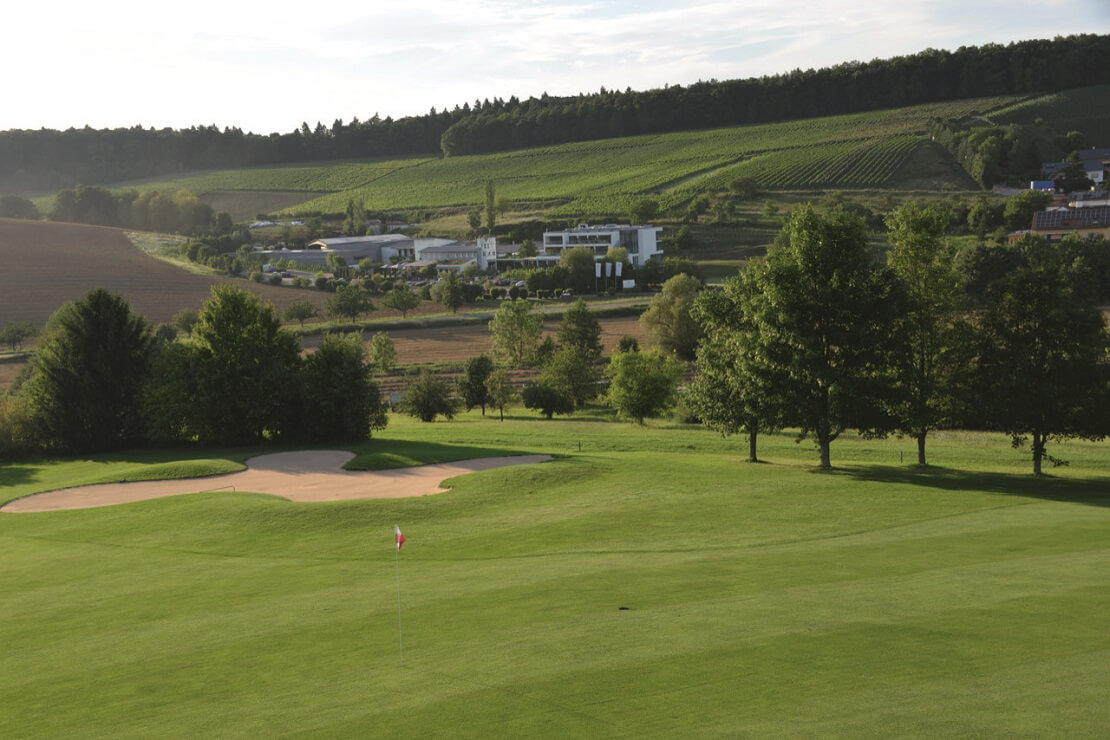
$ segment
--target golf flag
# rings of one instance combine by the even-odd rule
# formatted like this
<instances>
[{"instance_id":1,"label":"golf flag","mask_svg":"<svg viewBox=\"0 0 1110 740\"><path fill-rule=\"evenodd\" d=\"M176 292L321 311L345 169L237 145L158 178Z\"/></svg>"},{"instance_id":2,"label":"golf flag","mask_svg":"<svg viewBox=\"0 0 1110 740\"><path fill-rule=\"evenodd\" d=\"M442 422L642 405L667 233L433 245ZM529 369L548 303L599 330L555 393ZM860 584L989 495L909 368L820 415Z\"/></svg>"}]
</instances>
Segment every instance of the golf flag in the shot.
<instances>
[{"instance_id":1,"label":"golf flag","mask_svg":"<svg viewBox=\"0 0 1110 740\"><path fill-rule=\"evenodd\" d=\"M398 525L395 524L395 545L397 550L399 551L404 543L405 539Z\"/></svg>"}]
</instances>

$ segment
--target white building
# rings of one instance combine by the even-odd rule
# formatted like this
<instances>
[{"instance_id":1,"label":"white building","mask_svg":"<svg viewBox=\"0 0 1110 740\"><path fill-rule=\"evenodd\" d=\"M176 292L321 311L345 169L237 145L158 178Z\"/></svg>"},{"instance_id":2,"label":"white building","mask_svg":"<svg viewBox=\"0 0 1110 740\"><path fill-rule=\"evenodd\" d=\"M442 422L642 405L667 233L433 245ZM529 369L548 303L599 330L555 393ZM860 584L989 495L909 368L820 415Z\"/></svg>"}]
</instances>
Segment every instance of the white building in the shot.
<instances>
[{"instance_id":1,"label":"white building","mask_svg":"<svg viewBox=\"0 0 1110 740\"><path fill-rule=\"evenodd\" d=\"M597 260L603 258L611 246L627 248L630 263L634 266L641 265L654 257L662 258L663 251L658 240L663 228L647 225L591 225L581 224L573 228L562 231L545 232L543 237L542 254L549 256L559 256L564 249L583 246L591 248Z\"/></svg>"}]
</instances>

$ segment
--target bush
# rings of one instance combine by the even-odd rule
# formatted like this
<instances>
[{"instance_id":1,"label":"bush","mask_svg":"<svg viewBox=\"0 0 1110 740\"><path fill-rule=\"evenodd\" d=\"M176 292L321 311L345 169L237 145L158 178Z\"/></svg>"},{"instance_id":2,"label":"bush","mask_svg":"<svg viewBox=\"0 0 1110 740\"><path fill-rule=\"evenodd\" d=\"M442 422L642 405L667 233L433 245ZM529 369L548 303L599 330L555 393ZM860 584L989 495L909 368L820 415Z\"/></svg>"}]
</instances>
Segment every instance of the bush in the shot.
<instances>
[{"instance_id":1,"label":"bush","mask_svg":"<svg viewBox=\"0 0 1110 740\"><path fill-rule=\"evenodd\" d=\"M685 424L701 424L702 421L689 402L686 392L678 396L673 412L672 417L676 423Z\"/></svg>"},{"instance_id":2,"label":"bush","mask_svg":"<svg viewBox=\"0 0 1110 740\"><path fill-rule=\"evenodd\" d=\"M269 275L267 282L271 285L282 285L282 278L280 274L275 274Z\"/></svg>"},{"instance_id":3,"label":"bush","mask_svg":"<svg viewBox=\"0 0 1110 740\"><path fill-rule=\"evenodd\" d=\"M263 283L266 276L262 272L256 271L252 271L249 275L249 279L257 283Z\"/></svg>"},{"instance_id":4,"label":"bush","mask_svg":"<svg viewBox=\"0 0 1110 740\"><path fill-rule=\"evenodd\" d=\"M315 277L314 285L317 289L322 290L327 290L328 286L329 278L322 275Z\"/></svg>"}]
</instances>

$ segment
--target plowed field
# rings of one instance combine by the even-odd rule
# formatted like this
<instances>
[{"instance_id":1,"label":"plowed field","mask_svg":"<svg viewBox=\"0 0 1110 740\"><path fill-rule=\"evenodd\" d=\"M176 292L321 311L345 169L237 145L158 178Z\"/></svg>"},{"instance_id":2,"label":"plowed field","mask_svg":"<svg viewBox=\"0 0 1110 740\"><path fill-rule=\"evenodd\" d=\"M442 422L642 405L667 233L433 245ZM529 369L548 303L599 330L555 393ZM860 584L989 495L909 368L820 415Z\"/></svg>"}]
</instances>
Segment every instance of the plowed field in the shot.
<instances>
[{"instance_id":1,"label":"plowed field","mask_svg":"<svg viewBox=\"0 0 1110 740\"><path fill-rule=\"evenodd\" d=\"M223 279L193 274L166 262L152 258L134 246L120 230L86 225L0 219L0 325L9 321L31 321L38 329L64 302L79 299L95 288L102 287L118 293L128 300L132 307L153 323L167 322L182 308L199 309L215 283L232 282L270 302L280 311L289 303L307 298L317 304L323 313L327 295L315 290L302 290L263 285L244 280Z\"/></svg>"}]
</instances>

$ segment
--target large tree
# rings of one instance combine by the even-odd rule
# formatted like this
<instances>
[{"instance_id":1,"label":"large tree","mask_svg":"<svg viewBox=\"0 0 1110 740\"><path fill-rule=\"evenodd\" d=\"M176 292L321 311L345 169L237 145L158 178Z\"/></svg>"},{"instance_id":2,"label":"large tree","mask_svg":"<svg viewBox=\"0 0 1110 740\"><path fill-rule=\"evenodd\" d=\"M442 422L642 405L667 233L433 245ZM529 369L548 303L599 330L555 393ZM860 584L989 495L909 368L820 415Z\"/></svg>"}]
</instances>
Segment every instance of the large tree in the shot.
<instances>
[{"instance_id":1,"label":"large tree","mask_svg":"<svg viewBox=\"0 0 1110 740\"><path fill-rule=\"evenodd\" d=\"M363 441L369 438L373 430L384 428L387 422L386 408L377 385L373 380L370 366L366 359L364 346L358 334L344 335L326 334L318 348L304 359L299 372L302 411L293 435L312 442L322 441L346 443Z\"/></svg>"},{"instance_id":2,"label":"large tree","mask_svg":"<svg viewBox=\"0 0 1110 740\"><path fill-rule=\"evenodd\" d=\"M481 409L481 414L485 415L486 407L492 400L486 386L486 381L494 369L494 362L485 354L481 354L466 360L463 376L457 380L457 386L458 392L467 411L478 405Z\"/></svg>"},{"instance_id":3,"label":"large tree","mask_svg":"<svg viewBox=\"0 0 1110 740\"><path fill-rule=\"evenodd\" d=\"M500 420L504 420L504 408L519 399L519 392L509 377L508 372L503 368L499 368L492 371L486 380L486 388L490 404L499 410Z\"/></svg>"},{"instance_id":4,"label":"large tree","mask_svg":"<svg viewBox=\"0 0 1110 740\"><path fill-rule=\"evenodd\" d=\"M452 394L450 383L433 375L425 369L420 371L419 375L409 381L400 400L400 407L402 411L424 422L432 422L438 414L449 420L453 418L457 407L457 401Z\"/></svg>"},{"instance_id":5,"label":"large tree","mask_svg":"<svg viewBox=\"0 0 1110 740\"><path fill-rule=\"evenodd\" d=\"M948 210L938 205L924 207L914 204L907 204L895 210L886 220L889 236L888 264L900 281L905 293L905 310L897 316L892 337L899 345L892 355L898 392L890 399L899 430L917 440L918 464L926 465L926 438L929 431L948 419L953 378L958 369L961 344L954 324L961 299L958 275L954 265L954 254L945 239L950 218Z\"/></svg>"},{"instance_id":6,"label":"large tree","mask_svg":"<svg viewBox=\"0 0 1110 740\"><path fill-rule=\"evenodd\" d=\"M826 213L807 206L796 209L776 243L768 252L766 267L761 273L752 317L761 336L763 356L773 376L776 404L788 412L783 422L800 428L800 438L812 435L819 449L821 469L831 468L830 445L847 427L874 430L888 424L878 410L888 394L889 333L893 324L895 281L891 275L876 265L869 250L863 221L839 207Z\"/></svg>"},{"instance_id":7,"label":"large tree","mask_svg":"<svg viewBox=\"0 0 1110 740\"><path fill-rule=\"evenodd\" d=\"M979 400L987 424L1011 435L1015 448L1031 436L1033 472L1039 476L1049 441L1073 437L1096 439L1110 435L1110 374L1106 359L1110 350L1110 336L1103 316L1090 296L1085 262L1064 259L1055 246L1030 236L1019 245L1023 262L1016 270L989 285L986 308L975 319L977 342L974 395Z\"/></svg>"},{"instance_id":8,"label":"large tree","mask_svg":"<svg viewBox=\"0 0 1110 740\"><path fill-rule=\"evenodd\" d=\"M752 318L760 277L758 265L750 265L745 271L726 281L723 292L707 291L699 295L692 310L705 335L698 347L696 362L697 371L687 393L687 398L692 408L708 427L726 436L744 431L748 437L748 461L758 462L757 448L758 434L780 426L781 411L776 404L773 370L765 360L765 350L757 324Z\"/></svg>"},{"instance_id":9,"label":"large tree","mask_svg":"<svg viewBox=\"0 0 1110 740\"><path fill-rule=\"evenodd\" d=\"M657 351L638 352L633 351L615 354L611 359L605 374L611 379L606 400L618 415L642 425L645 417L655 416L670 407L675 403L677 384L686 365L671 355L665 355Z\"/></svg>"},{"instance_id":10,"label":"large tree","mask_svg":"<svg viewBox=\"0 0 1110 740\"><path fill-rule=\"evenodd\" d=\"M193 331L195 347L195 394L190 401L194 428L201 441L223 444L250 444L261 440L266 433L280 433L290 422L289 409L295 406L300 347L297 338L282 327L270 304L263 304L252 294L230 285L216 285L202 310Z\"/></svg>"},{"instance_id":11,"label":"large tree","mask_svg":"<svg viewBox=\"0 0 1110 740\"><path fill-rule=\"evenodd\" d=\"M501 364L517 367L527 366L534 361L542 332L543 318L541 314L533 312L531 304L526 301L510 301L503 303L490 321L491 345Z\"/></svg>"},{"instance_id":12,"label":"large tree","mask_svg":"<svg viewBox=\"0 0 1110 740\"><path fill-rule=\"evenodd\" d=\"M441 305L453 313L457 313L458 309L464 304L464 298L462 288L458 275L454 270L449 270L444 279L443 288L441 296Z\"/></svg>"},{"instance_id":13,"label":"large tree","mask_svg":"<svg viewBox=\"0 0 1110 740\"><path fill-rule=\"evenodd\" d=\"M376 310L376 309L369 295L361 287L351 284L338 286L335 293L327 302L328 313L332 316L344 316L354 322L360 314Z\"/></svg>"},{"instance_id":14,"label":"large tree","mask_svg":"<svg viewBox=\"0 0 1110 740\"><path fill-rule=\"evenodd\" d=\"M419 306L421 299L408 285L402 283L389 290L382 300L382 304L388 308L401 312L403 319L407 317L407 313Z\"/></svg>"},{"instance_id":15,"label":"large tree","mask_svg":"<svg viewBox=\"0 0 1110 740\"><path fill-rule=\"evenodd\" d=\"M577 293L593 293L596 287L596 262L593 250L585 246L577 246L564 249L560 254L559 266L563 268L567 274L568 287Z\"/></svg>"},{"instance_id":16,"label":"large tree","mask_svg":"<svg viewBox=\"0 0 1110 740\"><path fill-rule=\"evenodd\" d=\"M54 451L71 453L118 449L141 441L144 427L141 408L142 390L149 376L152 339L150 326L122 297L102 289L94 289L81 300L64 305L49 320L30 366L30 379L21 387L45 447Z\"/></svg>"},{"instance_id":17,"label":"large tree","mask_svg":"<svg viewBox=\"0 0 1110 740\"><path fill-rule=\"evenodd\" d=\"M601 329L599 322L590 310L583 299L579 298L565 313L558 331L558 343L563 347L572 346L595 358L599 358L602 350L600 339Z\"/></svg>"},{"instance_id":18,"label":"large tree","mask_svg":"<svg viewBox=\"0 0 1110 740\"><path fill-rule=\"evenodd\" d=\"M700 281L688 274L678 274L664 282L661 293L652 298L648 308L640 317L640 322L648 338L649 343L666 353L673 353L685 360L693 359L701 332L701 328L691 315L691 309L701 287Z\"/></svg>"},{"instance_id":19,"label":"large tree","mask_svg":"<svg viewBox=\"0 0 1110 740\"><path fill-rule=\"evenodd\" d=\"M600 374L596 364L597 356L575 344L568 344L560 347L545 360L540 376L542 382L572 399L576 408L582 408L586 402L597 396Z\"/></svg>"}]
</instances>

